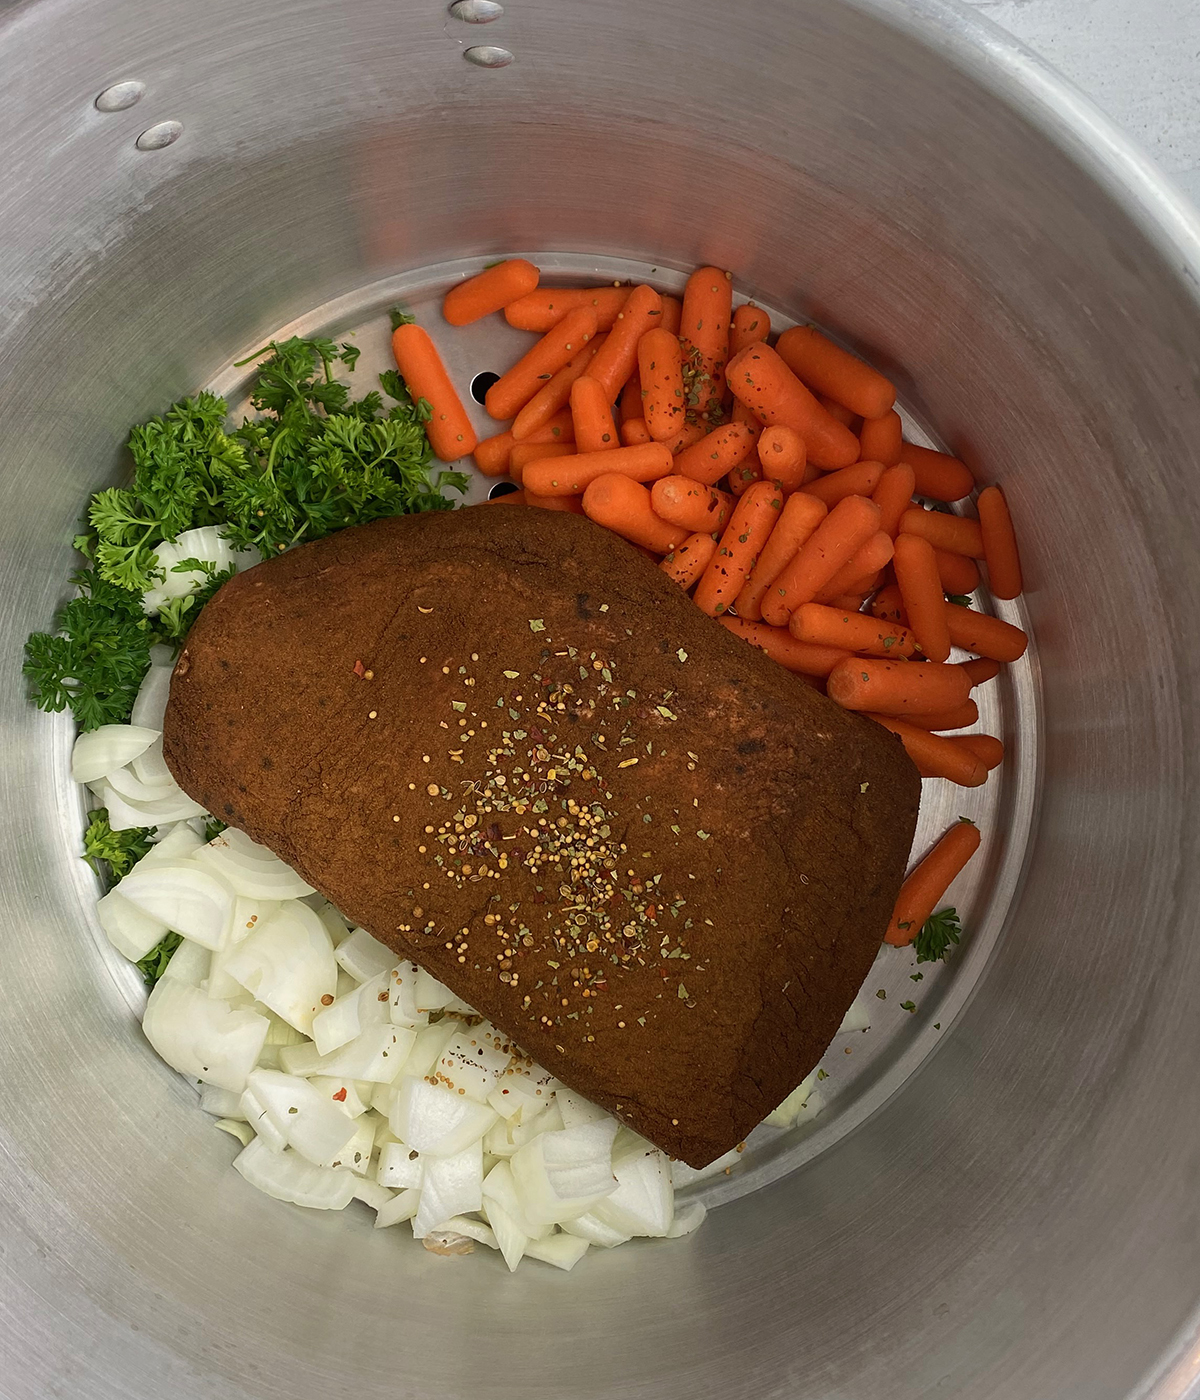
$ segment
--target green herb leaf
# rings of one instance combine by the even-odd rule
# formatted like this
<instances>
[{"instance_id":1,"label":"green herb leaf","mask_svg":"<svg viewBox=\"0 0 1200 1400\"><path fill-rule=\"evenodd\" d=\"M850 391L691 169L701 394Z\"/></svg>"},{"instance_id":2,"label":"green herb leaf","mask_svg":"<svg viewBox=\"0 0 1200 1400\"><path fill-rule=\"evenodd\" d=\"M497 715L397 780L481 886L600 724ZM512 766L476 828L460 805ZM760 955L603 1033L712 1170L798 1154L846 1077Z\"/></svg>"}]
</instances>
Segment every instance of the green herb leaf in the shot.
<instances>
[{"instance_id":1,"label":"green herb leaf","mask_svg":"<svg viewBox=\"0 0 1200 1400\"><path fill-rule=\"evenodd\" d=\"M89 821L83 837L84 857L95 872L103 878L105 873L100 864L107 866L110 887L118 883L151 848L153 832L149 829L134 828L115 832L111 829L106 808L97 808L88 813Z\"/></svg>"},{"instance_id":2,"label":"green herb leaf","mask_svg":"<svg viewBox=\"0 0 1200 1400\"><path fill-rule=\"evenodd\" d=\"M969 595L961 595L947 594L946 597L949 603L968 608L971 606L971 599Z\"/></svg>"},{"instance_id":3,"label":"green herb leaf","mask_svg":"<svg viewBox=\"0 0 1200 1400\"><path fill-rule=\"evenodd\" d=\"M183 940L179 934L172 931L167 933L157 946L135 964L142 974L147 987L152 989L165 971L172 956Z\"/></svg>"},{"instance_id":4,"label":"green herb leaf","mask_svg":"<svg viewBox=\"0 0 1200 1400\"><path fill-rule=\"evenodd\" d=\"M934 913L925 923L914 942L918 963L944 960L948 958L951 946L959 944L962 931L958 915L954 907Z\"/></svg>"}]
</instances>

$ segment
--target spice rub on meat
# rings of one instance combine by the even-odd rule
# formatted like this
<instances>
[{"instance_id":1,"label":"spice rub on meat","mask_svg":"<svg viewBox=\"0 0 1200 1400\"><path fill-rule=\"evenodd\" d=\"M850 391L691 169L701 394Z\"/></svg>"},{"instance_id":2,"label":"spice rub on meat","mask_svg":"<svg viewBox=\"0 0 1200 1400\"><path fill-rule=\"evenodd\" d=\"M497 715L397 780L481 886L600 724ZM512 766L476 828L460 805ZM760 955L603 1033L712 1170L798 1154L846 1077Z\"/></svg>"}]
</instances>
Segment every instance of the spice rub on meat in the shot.
<instances>
[{"instance_id":1,"label":"spice rub on meat","mask_svg":"<svg viewBox=\"0 0 1200 1400\"><path fill-rule=\"evenodd\" d=\"M699 1167L732 1148L799 1083L821 1056L874 959L904 872L919 800L919 776L895 736L841 708L703 615L665 575L625 542L576 515L531 509L471 509L379 521L294 550L232 579L202 611L176 667L164 729L166 762L189 795L273 850L375 937L428 968L561 1079L682 1160Z\"/></svg>"}]
</instances>

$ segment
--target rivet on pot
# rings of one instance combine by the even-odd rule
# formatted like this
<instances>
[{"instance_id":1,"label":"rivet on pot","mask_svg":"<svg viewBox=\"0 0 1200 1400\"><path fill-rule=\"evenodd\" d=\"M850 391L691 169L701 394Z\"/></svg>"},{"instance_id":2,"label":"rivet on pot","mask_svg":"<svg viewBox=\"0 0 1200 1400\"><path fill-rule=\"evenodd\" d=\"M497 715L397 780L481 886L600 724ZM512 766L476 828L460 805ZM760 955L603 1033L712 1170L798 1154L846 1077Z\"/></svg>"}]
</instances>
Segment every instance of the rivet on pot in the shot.
<instances>
[{"instance_id":1,"label":"rivet on pot","mask_svg":"<svg viewBox=\"0 0 1200 1400\"><path fill-rule=\"evenodd\" d=\"M102 112L109 113L122 111L132 107L141 99L145 91L145 84L139 81L130 80L116 83L103 90L95 99L95 107Z\"/></svg>"},{"instance_id":2,"label":"rivet on pot","mask_svg":"<svg viewBox=\"0 0 1200 1400\"><path fill-rule=\"evenodd\" d=\"M175 142L182 133L183 127L179 121L167 120L153 125L138 136L135 144L139 150L147 151L163 149Z\"/></svg>"},{"instance_id":3,"label":"rivet on pot","mask_svg":"<svg viewBox=\"0 0 1200 1400\"><path fill-rule=\"evenodd\" d=\"M512 52L504 48L496 46L484 45L471 47L464 50L464 57L470 62L478 66L488 68L500 68L512 63L514 56Z\"/></svg>"},{"instance_id":4,"label":"rivet on pot","mask_svg":"<svg viewBox=\"0 0 1200 1400\"><path fill-rule=\"evenodd\" d=\"M494 0L455 0L450 6L450 12L453 17L463 22L477 24L488 23L501 17L504 12L503 6Z\"/></svg>"}]
</instances>

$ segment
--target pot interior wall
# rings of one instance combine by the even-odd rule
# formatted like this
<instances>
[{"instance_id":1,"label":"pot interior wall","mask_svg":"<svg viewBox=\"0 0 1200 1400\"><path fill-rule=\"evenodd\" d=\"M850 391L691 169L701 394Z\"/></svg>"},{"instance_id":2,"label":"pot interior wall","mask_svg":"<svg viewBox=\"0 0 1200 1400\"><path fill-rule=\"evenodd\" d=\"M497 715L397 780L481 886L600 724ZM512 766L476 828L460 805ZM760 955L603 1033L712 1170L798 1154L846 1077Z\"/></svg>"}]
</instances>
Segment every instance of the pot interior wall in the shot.
<instances>
[{"instance_id":1,"label":"pot interior wall","mask_svg":"<svg viewBox=\"0 0 1200 1400\"><path fill-rule=\"evenodd\" d=\"M1083 150L1032 68L1021 100L1007 59L940 6L765 0L745 5L514 0L502 24L480 32L449 21L437 1L155 6L44 0L5 12L0 265L7 315L0 334L0 577L6 937L0 941L2 1299L0 1394L265 1397L352 1390L359 1396L772 1396L1123 1396L1156 1367L1200 1299L1196 987L1196 648L1200 325L1191 250L1154 227L1131 165ZM536 247L734 268L740 289L830 326L893 374L930 429L1008 491L1022 536L1042 670L1044 765L1039 831L1008 926L978 991L919 1073L851 1136L792 1176L718 1211L690 1242L595 1253L571 1276L436 1259L388 1235L268 1203L227 1170L231 1147L148 1050L93 938L91 879L75 858L79 804L66 775L70 727L25 705L18 647L62 599L76 519L87 492L119 479L128 425L196 387L306 309L411 266ZM133 110L104 116L90 105L100 88L128 77L148 84ZM136 134L165 117L183 121L184 135L166 151L137 152ZM462 46L504 42L518 60L500 72L464 64Z\"/></svg>"}]
</instances>

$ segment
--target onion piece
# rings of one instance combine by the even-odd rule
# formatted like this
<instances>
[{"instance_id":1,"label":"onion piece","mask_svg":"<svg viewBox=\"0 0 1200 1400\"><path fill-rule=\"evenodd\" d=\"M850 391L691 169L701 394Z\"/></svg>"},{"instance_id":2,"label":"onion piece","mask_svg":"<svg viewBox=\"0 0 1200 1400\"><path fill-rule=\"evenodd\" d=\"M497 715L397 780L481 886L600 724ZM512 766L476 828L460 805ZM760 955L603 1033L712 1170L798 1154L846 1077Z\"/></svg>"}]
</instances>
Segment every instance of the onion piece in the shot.
<instances>
[{"instance_id":1,"label":"onion piece","mask_svg":"<svg viewBox=\"0 0 1200 1400\"><path fill-rule=\"evenodd\" d=\"M284 901L277 913L260 923L237 947L225 965L225 970L285 1021L307 1036L311 1031L313 1017L322 1006L322 997L335 993L337 971L329 934L313 910L297 900Z\"/></svg>"},{"instance_id":2,"label":"onion piece","mask_svg":"<svg viewBox=\"0 0 1200 1400\"><path fill-rule=\"evenodd\" d=\"M482 1203L482 1151L480 1143L476 1142L452 1155L426 1159L421 1191L420 1205L413 1222L413 1234L420 1239L453 1216L479 1210Z\"/></svg>"},{"instance_id":3,"label":"onion piece","mask_svg":"<svg viewBox=\"0 0 1200 1400\"><path fill-rule=\"evenodd\" d=\"M395 1189L401 1189L421 1187L424 1171L423 1159L417 1151L400 1142L388 1142L380 1148L376 1174L376 1178L381 1185Z\"/></svg>"},{"instance_id":4,"label":"onion piece","mask_svg":"<svg viewBox=\"0 0 1200 1400\"><path fill-rule=\"evenodd\" d=\"M477 1026L458 1029L449 1039L438 1061L436 1077L452 1091L485 1103L512 1058L511 1043L493 1026L486 1022Z\"/></svg>"},{"instance_id":5,"label":"onion piece","mask_svg":"<svg viewBox=\"0 0 1200 1400\"><path fill-rule=\"evenodd\" d=\"M350 1119L356 1119L367 1111L367 1105L360 1095L356 1081L348 1077L317 1075L309 1078L309 1082L343 1113Z\"/></svg>"},{"instance_id":6,"label":"onion piece","mask_svg":"<svg viewBox=\"0 0 1200 1400\"><path fill-rule=\"evenodd\" d=\"M386 1228L392 1225L413 1219L419 1207L421 1192L416 1188L410 1188L399 1192L387 1205L378 1210L374 1228Z\"/></svg>"},{"instance_id":7,"label":"onion piece","mask_svg":"<svg viewBox=\"0 0 1200 1400\"><path fill-rule=\"evenodd\" d=\"M811 1093L816 1077L815 1069L762 1121L768 1125L783 1128L790 1128L800 1116Z\"/></svg>"},{"instance_id":8,"label":"onion piece","mask_svg":"<svg viewBox=\"0 0 1200 1400\"><path fill-rule=\"evenodd\" d=\"M240 1099L242 1113L257 1133L264 1136L264 1124L269 1124L274 1136L269 1145L274 1146L281 1140L315 1166L333 1166L335 1158L355 1134L355 1125L306 1080L270 1070L255 1069L248 1075L246 1088Z\"/></svg>"},{"instance_id":9,"label":"onion piece","mask_svg":"<svg viewBox=\"0 0 1200 1400\"><path fill-rule=\"evenodd\" d=\"M238 1119L246 1122L246 1117L241 1108L242 1095L213 1085L202 1085L200 1092L200 1106L202 1111L216 1117Z\"/></svg>"},{"instance_id":10,"label":"onion piece","mask_svg":"<svg viewBox=\"0 0 1200 1400\"><path fill-rule=\"evenodd\" d=\"M132 708L131 721L133 725L161 730L168 701L174 662L170 664L152 664L143 678Z\"/></svg>"},{"instance_id":11,"label":"onion piece","mask_svg":"<svg viewBox=\"0 0 1200 1400\"><path fill-rule=\"evenodd\" d=\"M353 1193L353 1198L362 1202L377 1212L390 1203L393 1198L394 1193L381 1186L376 1182L368 1178L357 1177Z\"/></svg>"},{"instance_id":12,"label":"onion piece","mask_svg":"<svg viewBox=\"0 0 1200 1400\"><path fill-rule=\"evenodd\" d=\"M242 1092L261 1052L268 1027L267 1019L249 1010L233 1010L228 1004L211 999L198 987L163 976L151 991L143 1019L143 1033L157 1052L173 1069L234 1092Z\"/></svg>"},{"instance_id":13,"label":"onion piece","mask_svg":"<svg viewBox=\"0 0 1200 1400\"><path fill-rule=\"evenodd\" d=\"M665 1237L674 1219L674 1193L670 1161L664 1153L648 1144L645 1148L616 1158L612 1168L617 1183L615 1191L595 1206L594 1213L598 1220L616 1230L631 1236Z\"/></svg>"},{"instance_id":14,"label":"onion piece","mask_svg":"<svg viewBox=\"0 0 1200 1400\"><path fill-rule=\"evenodd\" d=\"M132 766L114 770L103 779L109 787L128 802L138 805L154 803L181 791L169 774L166 783L147 784L137 776Z\"/></svg>"},{"instance_id":15,"label":"onion piece","mask_svg":"<svg viewBox=\"0 0 1200 1400\"><path fill-rule=\"evenodd\" d=\"M359 1176L365 1176L369 1174L374 1147L377 1121L372 1115L367 1114L353 1121L354 1133L332 1160L322 1163L329 1166L346 1168Z\"/></svg>"},{"instance_id":16,"label":"onion piece","mask_svg":"<svg viewBox=\"0 0 1200 1400\"><path fill-rule=\"evenodd\" d=\"M259 1138L255 1138L234 1160L233 1166L248 1183L275 1199L314 1209L341 1210L352 1200L357 1179L349 1172L315 1166L293 1151L274 1152Z\"/></svg>"},{"instance_id":17,"label":"onion piece","mask_svg":"<svg viewBox=\"0 0 1200 1400\"><path fill-rule=\"evenodd\" d=\"M707 1208L699 1201L686 1203L676 1210L673 1222L667 1232L667 1238L674 1239L683 1237L695 1231L703 1222L707 1214Z\"/></svg>"},{"instance_id":18,"label":"onion piece","mask_svg":"<svg viewBox=\"0 0 1200 1400\"><path fill-rule=\"evenodd\" d=\"M564 1127L569 1128L582 1124L599 1121L609 1116L604 1110L582 1096L564 1088L558 1088L554 1097L562 1117Z\"/></svg>"},{"instance_id":19,"label":"onion piece","mask_svg":"<svg viewBox=\"0 0 1200 1400\"><path fill-rule=\"evenodd\" d=\"M416 998L418 1009L424 1012L443 1010L469 1015L476 1014L472 1008L460 999L444 985L423 968L418 968Z\"/></svg>"},{"instance_id":20,"label":"onion piece","mask_svg":"<svg viewBox=\"0 0 1200 1400\"><path fill-rule=\"evenodd\" d=\"M122 896L115 888L96 902L96 911L100 924L110 942L121 954L133 963L143 958L158 944L168 931L167 925L147 914Z\"/></svg>"},{"instance_id":21,"label":"onion piece","mask_svg":"<svg viewBox=\"0 0 1200 1400\"><path fill-rule=\"evenodd\" d=\"M318 1054L328 1055L355 1039L368 1025L390 1023L389 1008L388 974L381 973L358 986L348 995L337 997L331 1005L320 1010L313 1018L312 1035ZM412 1037L415 1042L415 1030Z\"/></svg>"},{"instance_id":22,"label":"onion piece","mask_svg":"<svg viewBox=\"0 0 1200 1400\"><path fill-rule=\"evenodd\" d=\"M511 1164L505 1160L494 1164L485 1176L483 1187L484 1208L491 1212L493 1207L501 1208L517 1230L528 1239L541 1239L551 1234L555 1227L551 1224L543 1224L531 1222L526 1214L512 1174Z\"/></svg>"},{"instance_id":23,"label":"onion piece","mask_svg":"<svg viewBox=\"0 0 1200 1400\"><path fill-rule=\"evenodd\" d=\"M434 1156L455 1156L479 1141L497 1117L493 1110L445 1088L406 1074L399 1079L389 1115L389 1124L393 1133L403 1142L422 1153Z\"/></svg>"},{"instance_id":24,"label":"onion piece","mask_svg":"<svg viewBox=\"0 0 1200 1400\"><path fill-rule=\"evenodd\" d=\"M392 969L389 975L390 999L389 1015L393 1023L419 1028L428 1024L429 1012L418 1007L416 992L419 970L411 961L402 961Z\"/></svg>"},{"instance_id":25,"label":"onion piece","mask_svg":"<svg viewBox=\"0 0 1200 1400\"><path fill-rule=\"evenodd\" d=\"M404 1074L422 1078L430 1074L437 1063L443 1049L457 1028L458 1023L451 1019L445 1019L417 1031L415 1042L404 1065Z\"/></svg>"},{"instance_id":26,"label":"onion piece","mask_svg":"<svg viewBox=\"0 0 1200 1400\"><path fill-rule=\"evenodd\" d=\"M121 883L120 894L147 915L184 936L213 950L221 948L228 938L233 912L233 896L227 886L191 862L182 860L175 863L140 861Z\"/></svg>"},{"instance_id":27,"label":"onion piece","mask_svg":"<svg viewBox=\"0 0 1200 1400\"><path fill-rule=\"evenodd\" d=\"M871 1023L870 1000L861 990L845 1014L836 1034L840 1034L869 1029Z\"/></svg>"},{"instance_id":28,"label":"onion piece","mask_svg":"<svg viewBox=\"0 0 1200 1400\"><path fill-rule=\"evenodd\" d=\"M74 742L71 760L71 777L74 782L84 784L97 781L130 763L161 737L161 730L130 724L108 724L80 734Z\"/></svg>"},{"instance_id":29,"label":"onion piece","mask_svg":"<svg viewBox=\"0 0 1200 1400\"><path fill-rule=\"evenodd\" d=\"M388 1085L394 1082L403 1070L416 1033L408 1029L385 1022L367 1026L355 1039L326 1056L318 1055L315 1045L306 1043L285 1051L281 1060L290 1072L308 1077L315 1074L339 1076L344 1075L355 1080Z\"/></svg>"},{"instance_id":30,"label":"onion piece","mask_svg":"<svg viewBox=\"0 0 1200 1400\"><path fill-rule=\"evenodd\" d=\"M558 1233L539 1241L530 1241L525 1252L528 1256L567 1271L571 1270L587 1252L589 1248L588 1241L568 1234Z\"/></svg>"},{"instance_id":31,"label":"onion piece","mask_svg":"<svg viewBox=\"0 0 1200 1400\"><path fill-rule=\"evenodd\" d=\"M561 1222L560 1229L602 1248L613 1248L627 1242L632 1236L617 1229L601 1220L594 1212L587 1212L570 1220Z\"/></svg>"},{"instance_id":32,"label":"onion piece","mask_svg":"<svg viewBox=\"0 0 1200 1400\"><path fill-rule=\"evenodd\" d=\"M313 888L275 854L238 830L229 827L211 840L196 856L197 861L223 878L238 895L265 900L283 900L296 899L314 893Z\"/></svg>"},{"instance_id":33,"label":"onion piece","mask_svg":"<svg viewBox=\"0 0 1200 1400\"><path fill-rule=\"evenodd\" d=\"M178 981L197 988L201 987L209 975L212 953L203 946L185 938L172 955L160 980Z\"/></svg>"},{"instance_id":34,"label":"onion piece","mask_svg":"<svg viewBox=\"0 0 1200 1400\"><path fill-rule=\"evenodd\" d=\"M137 828L153 828L163 824L205 815L205 809L184 794L181 790L151 802L132 802L121 796L107 781L91 786L107 811L111 829L115 831Z\"/></svg>"},{"instance_id":35,"label":"onion piece","mask_svg":"<svg viewBox=\"0 0 1200 1400\"><path fill-rule=\"evenodd\" d=\"M615 1119L609 1119L540 1134L515 1152L510 1164L519 1195L528 1218L535 1223L557 1223L589 1211L618 1188L612 1169L611 1151L618 1125Z\"/></svg>"},{"instance_id":36,"label":"onion piece","mask_svg":"<svg viewBox=\"0 0 1200 1400\"><path fill-rule=\"evenodd\" d=\"M482 1244L494 1250L500 1249L496 1235L488 1224L465 1215L457 1215L450 1218L434 1229L429 1231L425 1237L427 1249L432 1244L449 1244L457 1240L463 1239Z\"/></svg>"},{"instance_id":37,"label":"onion piece","mask_svg":"<svg viewBox=\"0 0 1200 1400\"><path fill-rule=\"evenodd\" d=\"M338 964L360 984L381 974L390 972L396 963L396 954L362 928L357 928L338 945L336 952Z\"/></svg>"},{"instance_id":38,"label":"onion piece","mask_svg":"<svg viewBox=\"0 0 1200 1400\"><path fill-rule=\"evenodd\" d=\"M518 1055L508 1065L488 1099L489 1104L504 1117L523 1122L523 1115L533 1116L554 1099L557 1082L549 1072L532 1061Z\"/></svg>"},{"instance_id":39,"label":"onion piece","mask_svg":"<svg viewBox=\"0 0 1200 1400\"><path fill-rule=\"evenodd\" d=\"M246 1146L256 1137L248 1123L239 1119L222 1118L217 1120L213 1126L234 1137L242 1146Z\"/></svg>"},{"instance_id":40,"label":"onion piece","mask_svg":"<svg viewBox=\"0 0 1200 1400\"><path fill-rule=\"evenodd\" d=\"M138 869L147 863L156 864L165 864L188 860L204 843L203 838L195 832L189 820L182 820L170 826L166 832L137 863Z\"/></svg>"}]
</instances>

